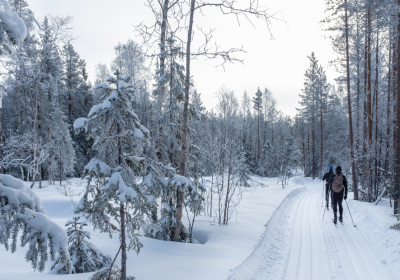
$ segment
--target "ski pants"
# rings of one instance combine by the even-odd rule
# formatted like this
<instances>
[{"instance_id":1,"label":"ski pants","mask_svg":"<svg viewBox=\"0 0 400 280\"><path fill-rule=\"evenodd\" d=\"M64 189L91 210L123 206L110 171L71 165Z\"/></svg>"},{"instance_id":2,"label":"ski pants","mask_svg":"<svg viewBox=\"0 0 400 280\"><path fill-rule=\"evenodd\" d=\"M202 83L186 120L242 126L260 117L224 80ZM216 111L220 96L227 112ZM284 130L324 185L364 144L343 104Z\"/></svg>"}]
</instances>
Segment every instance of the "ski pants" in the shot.
<instances>
[{"instance_id":1,"label":"ski pants","mask_svg":"<svg viewBox=\"0 0 400 280\"><path fill-rule=\"evenodd\" d=\"M326 184L325 187L325 192L326 204L328 207L329 203L329 197L330 189L331 189L329 184Z\"/></svg>"},{"instance_id":2,"label":"ski pants","mask_svg":"<svg viewBox=\"0 0 400 280\"><path fill-rule=\"evenodd\" d=\"M334 213L334 216L337 216L337 206L339 206L339 212L341 218L343 213L343 209L342 205L344 192L336 193L332 191L332 205Z\"/></svg>"}]
</instances>

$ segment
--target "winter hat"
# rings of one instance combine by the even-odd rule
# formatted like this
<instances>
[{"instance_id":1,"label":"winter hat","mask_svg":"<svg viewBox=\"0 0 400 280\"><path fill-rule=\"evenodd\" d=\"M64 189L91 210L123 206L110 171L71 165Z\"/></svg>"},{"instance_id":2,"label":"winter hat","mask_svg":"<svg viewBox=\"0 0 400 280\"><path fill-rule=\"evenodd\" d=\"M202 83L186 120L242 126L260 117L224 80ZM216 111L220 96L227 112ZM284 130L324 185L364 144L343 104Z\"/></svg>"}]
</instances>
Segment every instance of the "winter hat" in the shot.
<instances>
[{"instance_id":1,"label":"winter hat","mask_svg":"<svg viewBox=\"0 0 400 280\"><path fill-rule=\"evenodd\" d=\"M341 173L342 169L341 166L337 166L336 168L336 172L339 173Z\"/></svg>"},{"instance_id":2,"label":"winter hat","mask_svg":"<svg viewBox=\"0 0 400 280\"><path fill-rule=\"evenodd\" d=\"M331 166L329 166L329 170L333 170L333 167Z\"/></svg>"}]
</instances>

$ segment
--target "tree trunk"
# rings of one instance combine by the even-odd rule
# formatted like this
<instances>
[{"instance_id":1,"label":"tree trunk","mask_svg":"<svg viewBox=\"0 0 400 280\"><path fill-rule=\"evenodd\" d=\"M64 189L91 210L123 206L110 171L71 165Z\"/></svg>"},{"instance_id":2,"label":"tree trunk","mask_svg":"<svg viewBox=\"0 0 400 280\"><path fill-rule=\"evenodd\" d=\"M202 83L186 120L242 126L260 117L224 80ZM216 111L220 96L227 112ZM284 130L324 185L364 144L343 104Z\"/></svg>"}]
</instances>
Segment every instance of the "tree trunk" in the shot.
<instances>
[{"instance_id":1,"label":"tree trunk","mask_svg":"<svg viewBox=\"0 0 400 280\"><path fill-rule=\"evenodd\" d=\"M20 102L17 102L18 108L18 126L20 125L21 121L21 115ZM19 100L19 94L18 79L18 78L17 74L15 77L16 81L16 95ZM16 70L17 72L17 69Z\"/></svg>"},{"instance_id":2,"label":"tree trunk","mask_svg":"<svg viewBox=\"0 0 400 280\"><path fill-rule=\"evenodd\" d=\"M362 142L362 150L363 148L362 157L362 187L367 190L368 184L368 180L369 176L368 175L369 171L368 164L368 124L367 99L368 92L367 87L368 65L367 60L368 62L368 52L367 35L368 31L366 31L364 35L365 35L364 42L364 73L363 82L364 86L363 91L364 89L363 104L363 117L362 138L361 136ZM368 23L366 20L365 25L365 30L368 30Z\"/></svg>"},{"instance_id":3,"label":"tree trunk","mask_svg":"<svg viewBox=\"0 0 400 280\"><path fill-rule=\"evenodd\" d=\"M224 216L223 223L226 224L228 223L228 200L230 192L230 176L232 171L231 164L232 155L230 154L229 166L228 173L227 189L226 193L226 197L224 209Z\"/></svg>"},{"instance_id":4,"label":"tree trunk","mask_svg":"<svg viewBox=\"0 0 400 280\"><path fill-rule=\"evenodd\" d=\"M375 155L374 159L375 163L374 178L374 192L377 193L378 168L378 159L379 161L378 152L378 146L380 147L380 145L378 145L378 86L379 86L378 79L378 70L379 60L378 56L379 54L379 29L377 26L376 52L375 77L375 86L374 84L375 90Z\"/></svg>"},{"instance_id":5,"label":"tree trunk","mask_svg":"<svg viewBox=\"0 0 400 280\"><path fill-rule=\"evenodd\" d=\"M187 131L188 127L188 111L189 101L190 79L190 66L191 46L192 34L193 20L195 8L195 0L191 0L189 27L188 30L187 42L186 53L186 66L185 89L185 95L183 115L182 132L182 149L180 171L180 175L185 177L186 157ZM180 224L182 216L183 195L183 191L178 191L177 200L177 225L175 230L174 239L175 241L179 241L180 237Z\"/></svg>"},{"instance_id":6,"label":"tree trunk","mask_svg":"<svg viewBox=\"0 0 400 280\"><path fill-rule=\"evenodd\" d=\"M120 211L121 231L121 280L126 280L127 275L126 270L127 253L126 252L126 240L125 227L126 229L125 220L125 212L124 205L125 204L121 203L120 207Z\"/></svg>"},{"instance_id":7,"label":"tree trunk","mask_svg":"<svg viewBox=\"0 0 400 280\"><path fill-rule=\"evenodd\" d=\"M60 173L59 175L60 187L62 184L62 168L61 153L61 149L60 147L59 157L60 155L59 162L59 169ZM60 146L61 148L61 144L60 142Z\"/></svg>"},{"instance_id":8,"label":"tree trunk","mask_svg":"<svg viewBox=\"0 0 400 280\"><path fill-rule=\"evenodd\" d=\"M345 8L345 17L346 39L346 63L347 85L347 95L348 107L349 123L350 145L351 166L352 170L353 189L354 193L354 200L358 200L358 196L357 177L355 163L354 149L353 140L353 131L352 116L352 112L350 92L350 82L349 59L349 55L348 32L348 25L347 4L347 0L345 0L346 7Z\"/></svg>"},{"instance_id":9,"label":"tree trunk","mask_svg":"<svg viewBox=\"0 0 400 280\"><path fill-rule=\"evenodd\" d=\"M312 122L312 129L311 133L312 149L312 176L314 180L315 178L315 142L314 121L314 117L313 115Z\"/></svg>"},{"instance_id":10,"label":"tree trunk","mask_svg":"<svg viewBox=\"0 0 400 280\"><path fill-rule=\"evenodd\" d=\"M395 172L393 190L394 209L394 213L397 214L400 212L399 206L400 190L400 85L400 71L397 71L396 84L396 99L397 97L396 104L396 125L394 126L396 138L395 147L395 159L394 164ZM398 23L397 28L397 59L396 63L398 69L400 64L400 13L398 13L397 16ZM400 6L400 0L398 0L398 6Z\"/></svg>"},{"instance_id":11,"label":"tree trunk","mask_svg":"<svg viewBox=\"0 0 400 280\"><path fill-rule=\"evenodd\" d=\"M305 144L304 133L302 133L302 137L303 151L303 173L305 174L306 169L305 166L305 161L306 163L305 158Z\"/></svg>"},{"instance_id":12,"label":"tree trunk","mask_svg":"<svg viewBox=\"0 0 400 280\"><path fill-rule=\"evenodd\" d=\"M126 242L126 235L125 212L124 205L121 201L120 208L120 231L121 253L121 280L126 280L126 263L127 257L126 253L127 249ZM122 166L124 162L123 150L122 139L120 136L121 134L121 129L119 124L117 124L117 128L118 134L119 136L117 140L118 142L118 161L120 166Z\"/></svg>"},{"instance_id":13,"label":"tree trunk","mask_svg":"<svg viewBox=\"0 0 400 280\"><path fill-rule=\"evenodd\" d=\"M163 8L162 13L161 34L160 43L160 53L164 53L165 51L166 35L167 25L167 21L169 0L164 0ZM162 125L159 120L158 123L158 129L157 140L156 145L157 145L156 149L156 153L158 162L162 162L162 147L163 129ZM165 60L165 55L161 55L160 58L160 77L164 76L165 70L164 72ZM160 101L159 107L160 111L163 103L163 102L165 90L165 86L163 84L161 91L161 97L159 97Z\"/></svg>"},{"instance_id":14,"label":"tree trunk","mask_svg":"<svg viewBox=\"0 0 400 280\"><path fill-rule=\"evenodd\" d=\"M260 110L258 110L258 146L257 159L259 162L260 156Z\"/></svg>"},{"instance_id":15,"label":"tree trunk","mask_svg":"<svg viewBox=\"0 0 400 280\"><path fill-rule=\"evenodd\" d=\"M34 134L33 149L33 164L32 177L33 181L31 187L32 189L35 183L37 166L36 159L37 138L37 128L38 108L38 90L39 92L38 85L39 81L37 79L36 81L36 85L35 104L35 111L33 129ZM36 169L35 167L36 164Z\"/></svg>"},{"instance_id":16,"label":"tree trunk","mask_svg":"<svg viewBox=\"0 0 400 280\"><path fill-rule=\"evenodd\" d=\"M398 42L394 42L393 45L393 96L392 100L393 104L392 113L393 111L392 120L392 143L393 149L392 164L394 169L395 161L395 157L396 141L396 130L395 132L396 124L396 113L397 103L396 101L399 82L397 79L397 75L398 65L397 61L398 49ZM396 173L393 169L393 173Z\"/></svg>"},{"instance_id":17,"label":"tree trunk","mask_svg":"<svg viewBox=\"0 0 400 280\"><path fill-rule=\"evenodd\" d=\"M210 192L210 217L212 217L212 211L213 195L213 191L214 177L214 173L212 173L212 178Z\"/></svg>"},{"instance_id":18,"label":"tree trunk","mask_svg":"<svg viewBox=\"0 0 400 280\"><path fill-rule=\"evenodd\" d=\"M370 150L372 143L372 92L371 76L372 78L371 67L371 29L370 8L368 8L367 13L367 103L368 125L368 145L369 145L368 149Z\"/></svg>"},{"instance_id":19,"label":"tree trunk","mask_svg":"<svg viewBox=\"0 0 400 280\"><path fill-rule=\"evenodd\" d=\"M371 169L372 165L371 150L372 152L372 125L373 127L372 120L372 84L371 55L371 34L372 30L371 25L371 14L369 6L367 12L367 116L368 138L368 159L367 163L369 176L368 177L368 201L373 201L371 196L372 192L372 185L373 179L371 175L372 171Z\"/></svg>"},{"instance_id":20,"label":"tree trunk","mask_svg":"<svg viewBox=\"0 0 400 280\"><path fill-rule=\"evenodd\" d=\"M355 133L352 134L354 139L356 136L355 145L355 149L353 145L353 155L355 170L354 169L356 181L357 184L358 179L362 177L360 173L361 169L358 169L356 163L358 163L358 166L362 166L362 159L360 145L360 118L361 120L360 111L360 107L361 85L361 55L360 48L358 47L356 48L357 58L357 71L356 94L356 128ZM356 22L357 22L356 27L357 41L360 37L359 20L359 16L356 11L356 17L357 15ZM358 186L356 187L354 195L358 197Z\"/></svg>"},{"instance_id":21,"label":"tree trunk","mask_svg":"<svg viewBox=\"0 0 400 280\"><path fill-rule=\"evenodd\" d=\"M1 103L0 110L0 154L1 162L0 173L3 174L4 174L3 157L3 149L2 132L1 122L2 116L2 105ZM2 101L1 99L0 104Z\"/></svg>"},{"instance_id":22,"label":"tree trunk","mask_svg":"<svg viewBox=\"0 0 400 280\"><path fill-rule=\"evenodd\" d=\"M323 122L322 101L321 99L320 118L320 150L320 156L321 160L320 165L320 175L322 174L323 160Z\"/></svg>"},{"instance_id":23,"label":"tree trunk","mask_svg":"<svg viewBox=\"0 0 400 280\"><path fill-rule=\"evenodd\" d=\"M391 118L390 107L391 98L390 97L391 93L391 89L392 63L392 45L391 41L392 39L392 35L390 31L391 29L390 27L389 34L389 53L388 74L388 81L387 102L387 123L386 132L387 136L386 141L386 145L385 166L385 170L386 176L388 176L389 164L389 160L390 152L389 154L390 144L390 122Z\"/></svg>"},{"instance_id":24,"label":"tree trunk","mask_svg":"<svg viewBox=\"0 0 400 280\"><path fill-rule=\"evenodd\" d=\"M44 171L42 163L40 166L40 171L39 175L40 173L39 182L39 187L41 190L42 186L42 181L44 177Z\"/></svg>"},{"instance_id":25,"label":"tree trunk","mask_svg":"<svg viewBox=\"0 0 400 280\"><path fill-rule=\"evenodd\" d=\"M274 146L274 123L272 118L271 123L271 145Z\"/></svg>"}]
</instances>

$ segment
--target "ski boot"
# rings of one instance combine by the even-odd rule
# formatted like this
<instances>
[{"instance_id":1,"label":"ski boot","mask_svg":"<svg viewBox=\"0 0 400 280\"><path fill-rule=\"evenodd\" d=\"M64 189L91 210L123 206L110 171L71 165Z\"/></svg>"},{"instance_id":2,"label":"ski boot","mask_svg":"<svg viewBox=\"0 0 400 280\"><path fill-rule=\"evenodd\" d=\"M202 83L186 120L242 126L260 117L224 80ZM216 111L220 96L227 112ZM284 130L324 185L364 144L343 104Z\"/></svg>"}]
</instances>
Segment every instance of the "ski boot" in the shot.
<instances>
[{"instance_id":1,"label":"ski boot","mask_svg":"<svg viewBox=\"0 0 400 280\"><path fill-rule=\"evenodd\" d=\"M342 223L343 223L343 219L341 215L339 218L339 222Z\"/></svg>"},{"instance_id":2,"label":"ski boot","mask_svg":"<svg viewBox=\"0 0 400 280\"><path fill-rule=\"evenodd\" d=\"M333 223L336 224L337 224L337 216L335 215L333 219Z\"/></svg>"}]
</instances>

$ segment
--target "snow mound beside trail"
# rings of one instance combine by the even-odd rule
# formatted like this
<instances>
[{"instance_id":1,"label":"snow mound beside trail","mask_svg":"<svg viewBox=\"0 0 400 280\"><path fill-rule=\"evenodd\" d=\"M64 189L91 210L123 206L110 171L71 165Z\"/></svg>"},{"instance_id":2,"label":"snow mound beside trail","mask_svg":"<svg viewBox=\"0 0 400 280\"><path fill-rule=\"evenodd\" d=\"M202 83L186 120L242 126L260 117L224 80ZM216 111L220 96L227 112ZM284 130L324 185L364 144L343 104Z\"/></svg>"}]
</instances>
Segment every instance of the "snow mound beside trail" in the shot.
<instances>
[{"instance_id":1,"label":"snow mound beside trail","mask_svg":"<svg viewBox=\"0 0 400 280\"><path fill-rule=\"evenodd\" d=\"M352 200L347 200L355 223L359 232L363 235L378 258L387 268L393 276L396 275L395 279L400 279L400 252L399 248L400 242L400 231L390 229L391 223L381 220L362 205L366 203Z\"/></svg>"},{"instance_id":2,"label":"snow mound beside trail","mask_svg":"<svg viewBox=\"0 0 400 280\"><path fill-rule=\"evenodd\" d=\"M290 214L294 201L298 200L298 196L303 195L305 188L300 188L294 190L286 197L275 211L267 224L264 232L251 255L247 257L243 263L234 269L229 276L227 280L258 279L282 279L284 271L284 267L286 262L288 249L290 245L290 236L291 232L290 227Z\"/></svg>"},{"instance_id":3,"label":"snow mound beside trail","mask_svg":"<svg viewBox=\"0 0 400 280\"><path fill-rule=\"evenodd\" d=\"M304 186L304 183L303 178L304 177L300 176L297 175L289 179L291 185L292 184L296 186Z\"/></svg>"}]
</instances>

